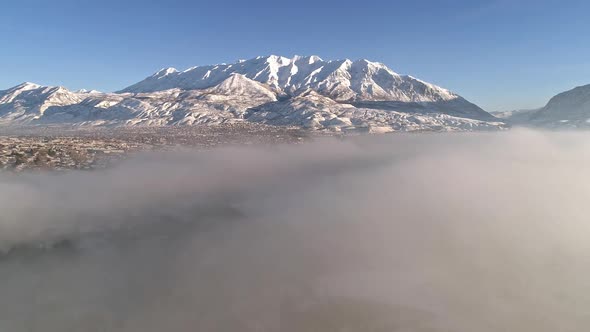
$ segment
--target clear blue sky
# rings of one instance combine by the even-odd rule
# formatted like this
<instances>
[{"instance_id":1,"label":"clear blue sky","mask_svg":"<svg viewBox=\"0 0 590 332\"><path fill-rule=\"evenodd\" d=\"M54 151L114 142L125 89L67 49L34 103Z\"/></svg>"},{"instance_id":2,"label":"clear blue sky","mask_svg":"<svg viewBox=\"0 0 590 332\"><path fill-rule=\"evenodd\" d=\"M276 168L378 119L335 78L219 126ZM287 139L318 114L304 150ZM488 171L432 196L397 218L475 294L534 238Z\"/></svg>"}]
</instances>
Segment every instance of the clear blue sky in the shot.
<instances>
[{"instance_id":1,"label":"clear blue sky","mask_svg":"<svg viewBox=\"0 0 590 332\"><path fill-rule=\"evenodd\" d=\"M48 85L62 85L72 89L84 88L113 91L139 81L162 67L188 68L192 66L228 62L260 55L318 55L325 59L364 58L385 63L397 73L412 75L455 91L490 111L542 106L552 95L579 85L590 84L590 3L579 0L489 0L353 1L234 1L186 1L182 0L150 1L77 0L25 1L5 1L0 8L0 90L27 81Z\"/></svg>"}]
</instances>

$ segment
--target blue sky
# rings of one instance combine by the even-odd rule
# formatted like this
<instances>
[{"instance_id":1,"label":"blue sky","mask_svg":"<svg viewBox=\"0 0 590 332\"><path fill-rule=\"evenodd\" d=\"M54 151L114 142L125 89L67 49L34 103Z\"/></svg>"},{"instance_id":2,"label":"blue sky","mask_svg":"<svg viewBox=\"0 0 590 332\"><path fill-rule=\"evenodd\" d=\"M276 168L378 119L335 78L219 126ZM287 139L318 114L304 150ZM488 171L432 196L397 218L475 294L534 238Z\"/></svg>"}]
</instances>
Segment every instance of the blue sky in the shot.
<instances>
[{"instance_id":1,"label":"blue sky","mask_svg":"<svg viewBox=\"0 0 590 332\"><path fill-rule=\"evenodd\" d=\"M384 63L398 73L409 74L453 90L489 111L543 106L552 95L579 85L590 84L590 5L587 1L557 0L413 1L274 1L160 1L64 0L30 1L6 1L0 8L0 90L27 81L48 85L62 85L72 89L84 88L113 91L134 83L163 67L187 68L192 66L228 62L260 55L318 55L324 59L363 58Z\"/></svg>"}]
</instances>

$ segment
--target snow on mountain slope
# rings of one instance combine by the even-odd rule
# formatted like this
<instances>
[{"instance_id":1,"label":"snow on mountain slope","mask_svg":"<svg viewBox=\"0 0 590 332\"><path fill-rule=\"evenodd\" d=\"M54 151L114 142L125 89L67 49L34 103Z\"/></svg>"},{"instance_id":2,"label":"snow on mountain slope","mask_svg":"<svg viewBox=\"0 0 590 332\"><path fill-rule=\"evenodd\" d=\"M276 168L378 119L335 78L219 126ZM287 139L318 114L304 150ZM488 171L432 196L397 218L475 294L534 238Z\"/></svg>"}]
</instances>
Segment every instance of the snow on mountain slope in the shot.
<instances>
[{"instance_id":1,"label":"snow on mountain slope","mask_svg":"<svg viewBox=\"0 0 590 332\"><path fill-rule=\"evenodd\" d=\"M275 125L298 126L313 130L382 132L426 130L473 130L506 128L503 123L489 122L450 116L443 113L409 112L361 107L339 102L309 89L291 98L278 98L270 87L237 74L208 89L187 91L174 89L150 93L125 94L83 93L74 93L61 88L44 87L33 85L22 86L0 93L3 102L0 107L7 112L0 113L0 124L62 124L96 126L101 125L154 126L175 125L199 125L218 124L245 121Z\"/></svg>"},{"instance_id":2,"label":"snow on mountain slope","mask_svg":"<svg viewBox=\"0 0 590 332\"><path fill-rule=\"evenodd\" d=\"M347 104L341 104L327 97L321 95L310 89L295 97L283 101L261 105L250 110L246 116L249 121L269 124L274 125L292 125L312 129L320 129L329 127L348 126L352 126L349 118L338 118L337 114L342 112L345 108L354 108L354 106Z\"/></svg>"},{"instance_id":3,"label":"snow on mountain slope","mask_svg":"<svg viewBox=\"0 0 590 332\"><path fill-rule=\"evenodd\" d=\"M476 105L460 97L454 99L435 102L410 102L388 101L361 101L352 103L355 107L403 112L416 113L439 113L457 117L467 118L479 120L496 122L500 120Z\"/></svg>"},{"instance_id":4,"label":"snow on mountain slope","mask_svg":"<svg viewBox=\"0 0 590 332\"><path fill-rule=\"evenodd\" d=\"M18 124L123 125L139 126L200 125L247 121L277 125L299 126L315 130L343 131L356 130L378 132L405 130L449 130L500 129L506 126L485 111L450 91L408 76L398 75L382 64L365 60L353 61L348 60L324 61L317 56L289 58L270 56L240 61L236 64L196 67L180 72L172 68L163 69L145 80L118 93L105 93L83 90L72 92L62 87L45 87L28 83L0 92L0 124Z\"/></svg>"},{"instance_id":5,"label":"snow on mountain slope","mask_svg":"<svg viewBox=\"0 0 590 332\"><path fill-rule=\"evenodd\" d=\"M366 60L341 60L325 61L316 56L288 58L272 55L248 60L242 60L236 63L194 67L181 72L172 68L163 69L148 78L121 91L131 93L145 93L173 89L190 90L210 88L236 74L264 84L282 97L293 97L309 89L338 102L351 103L375 102L367 107L385 110L391 102L406 103L404 109L414 112L425 110L432 113L440 112L450 115L488 121L498 121L493 116L453 92L410 76L403 76L396 73L383 64ZM402 104L397 104L395 108L400 108Z\"/></svg>"},{"instance_id":6,"label":"snow on mountain slope","mask_svg":"<svg viewBox=\"0 0 590 332\"><path fill-rule=\"evenodd\" d=\"M45 87L31 83L24 83L8 90L0 91L0 124L42 124L115 125L155 125L219 123L241 118L248 108L277 100L276 94L268 87L237 74L231 76L216 86L204 90L184 91L178 89L144 94L108 94L95 91L84 91L72 92L62 87Z\"/></svg>"},{"instance_id":7,"label":"snow on mountain slope","mask_svg":"<svg viewBox=\"0 0 590 332\"><path fill-rule=\"evenodd\" d=\"M242 99L255 100L259 99L264 101L271 100L276 100L277 96L269 87L247 78L240 74L233 74L217 85L203 90L202 93L207 96L219 96L230 97L234 96Z\"/></svg>"},{"instance_id":8,"label":"snow on mountain slope","mask_svg":"<svg viewBox=\"0 0 590 332\"><path fill-rule=\"evenodd\" d=\"M68 90L62 87L45 87L32 83L27 82L7 90L0 91L0 118L4 120L25 121L33 119L43 115L46 110L53 106L61 106L70 105L78 103L82 100L79 95Z\"/></svg>"},{"instance_id":9,"label":"snow on mountain slope","mask_svg":"<svg viewBox=\"0 0 590 332\"><path fill-rule=\"evenodd\" d=\"M454 131L477 130L494 130L507 128L502 122L489 122L463 118L437 113L413 113L355 107L350 104L339 103L310 89L303 93L293 98L263 105L249 111L246 117L248 121L257 122L273 125L293 125L315 130L346 131L362 131L378 133L400 131Z\"/></svg>"},{"instance_id":10,"label":"snow on mountain slope","mask_svg":"<svg viewBox=\"0 0 590 332\"><path fill-rule=\"evenodd\" d=\"M380 63L363 60L354 61L348 60L325 61L316 56L288 58L272 55L238 62L233 64L225 64L194 67L181 72L171 68L163 69L148 78L121 91L122 92L151 92L177 88L188 90L206 88L217 84L235 73L268 85L278 92L293 95L298 91L310 88L337 101L368 100L381 100L411 102L429 102L456 99L457 95L447 90L409 76L401 76Z\"/></svg>"},{"instance_id":11,"label":"snow on mountain slope","mask_svg":"<svg viewBox=\"0 0 590 332\"><path fill-rule=\"evenodd\" d=\"M239 75L233 75L216 86L207 89L186 91L175 89L151 93L129 94L95 94L88 96L80 103L63 107L56 107L46 111L43 117L36 122L40 123L73 123L97 125L178 125L217 124L234 121L240 121L248 108L275 101L277 97L268 87Z\"/></svg>"}]
</instances>

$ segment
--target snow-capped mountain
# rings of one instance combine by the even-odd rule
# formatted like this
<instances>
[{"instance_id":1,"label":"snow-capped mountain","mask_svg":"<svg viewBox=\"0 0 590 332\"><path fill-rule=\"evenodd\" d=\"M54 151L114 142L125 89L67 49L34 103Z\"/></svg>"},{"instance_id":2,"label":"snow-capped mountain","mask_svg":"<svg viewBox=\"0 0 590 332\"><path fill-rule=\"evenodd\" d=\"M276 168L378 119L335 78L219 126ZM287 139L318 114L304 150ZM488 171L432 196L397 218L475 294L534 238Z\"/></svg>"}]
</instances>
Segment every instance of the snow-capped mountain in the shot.
<instances>
[{"instance_id":1,"label":"snow-capped mountain","mask_svg":"<svg viewBox=\"0 0 590 332\"><path fill-rule=\"evenodd\" d=\"M271 87L280 94L294 95L298 91L310 88L337 101L374 101L378 100L410 102L432 102L456 99L457 95L447 90L409 76L401 76L380 63L363 60L352 61L347 59L343 60L325 61L316 56L288 58L272 55L238 62L233 64L225 64L193 67L181 72L173 68L163 69L142 81L122 90L121 92L151 92L177 88L186 90L201 89L216 85L233 74L237 73Z\"/></svg>"},{"instance_id":2,"label":"snow-capped mountain","mask_svg":"<svg viewBox=\"0 0 590 332\"><path fill-rule=\"evenodd\" d=\"M590 85L584 85L559 94L551 98L545 106L539 109L533 110L529 110L507 114L506 120L514 124L518 124L545 127L562 128L577 128L590 127Z\"/></svg>"},{"instance_id":3,"label":"snow-capped mountain","mask_svg":"<svg viewBox=\"0 0 590 332\"><path fill-rule=\"evenodd\" d=\"M347 59L343 60L325 61L316 56L287 58L274 55L236 62L238 63L193 67L181 72L173 68L163 69L142 81L122 90L121 92L152 92L177 88L187 90L202 89L216 85L235 73L243 75L248 78L270 86L278 92L293 95L299 90L310 88L337 101L380 100L411 102L431 102L456 99L457 95L447 90L409 76L401 76L380 63L363 60L352 61Z\"/></svg>"},{"instance_id":4,"label":"snow-capped mountain","mask_svg":"<svg viewBox=\"0 0 590 332\"><path fill-rule=\"evenodd\" d=\"M47 109L55 106L60 107L79 103L83 99L79 94L73 93L62 87L46 87L27 82L4 91L0 91L0 118L4 122L12 120L35 118L42 117Z\"/></svg>"},{"instance_id":5,"label":"snow-capped mountain","mask_svg":"<svg viewBox=\"0 0 590 332\"><path fill-rule=\"evenodd\" d=\"M299 126L311 129L336 131L359 130L378 132L404 130L462 130L503 128L504 124L485 111L450 91L408 76L398 75L382 64L361 60L324 61L314 56L289 58L271 56L242 61L229 65L195 67L182 72L171 68L162 70L144 80L117 93L105 93L83 90L73 92L61 87L45 87L28 83L0 92L0 124L137 125L194 125L247 121L276 125Z\"/></svg>"},{"instance_id":6,"label":"snow-capped mountain","mask_svg":"<svg viewBox=\"0 0 590 332\"><path fill-rule=\"evenodd\" d=\"M401 131L425 131L430 130L445 131L482 130L504 129L506 124L499 122L490 122L472 119L456 117L441 113L431 113L409 112L359 107L349 104L339 103L310 89L295 97L259 106L248 111L246 118L252 122L258 122L273 125L292 125L312 129L330 129L338 131L364 129L375 133Z\"/></svg>"},{"instance_id":7,"label":"snow-capped mountain","mask_svg":"<svg viewBox=\"0 0 590 332\"><path fill-rule=\"evenodd\" d=\"M217 85L206 89L185 91L176 89L150 93L126 94L101 94L83 95L83 99L80 103L51 108L45 111L44 116L39 119L33 119L27 123L62 123L92 125L152 125L156 126L175 125L218 124L244 120L244 115L248 109L277 100L276 95L268 87L237 74L231 76Z\"/></svg>"},{"instance_id":8,"label":"snow-capped mountain","mask_svg":"<svg viewBox=\"0 0 590 332\"><path fill-rule=\"evenodd\" d=\"M288 58L272 55L241 61L236 63L193 67L181 72L173 68L163 69L142 81L122 90L121 92L144 93L177 88L185 90L201 89L214 86L234 74L239 74L268 86L280 96L295 96L309 89L339 102L362 103L361 107L381 109L384 107L391 108L392 104L370 103L365 102L398 102L393 108L427 109L452 115L488 121L498 121L493 116L451 91L406 75L399 75L383 64L366 60L341 60L325 61L316 56Z\"/></svg>"}]
</instances>

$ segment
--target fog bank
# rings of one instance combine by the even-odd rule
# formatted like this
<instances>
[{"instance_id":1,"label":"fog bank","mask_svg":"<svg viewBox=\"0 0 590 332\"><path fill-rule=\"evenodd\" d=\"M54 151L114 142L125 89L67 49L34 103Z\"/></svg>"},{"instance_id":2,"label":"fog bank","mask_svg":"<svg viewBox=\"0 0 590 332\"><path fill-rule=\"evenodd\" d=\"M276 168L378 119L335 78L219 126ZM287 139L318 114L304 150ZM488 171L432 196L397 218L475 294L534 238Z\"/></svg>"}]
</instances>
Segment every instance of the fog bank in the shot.
<instances>
[{"instance_id":1,"label":"fog bank","mask_svg":"<svg viewBox=\"0 0 590 332\"><path fill-rule=\"evenodd\" d=\"M118 167L104 171L52 175L46 174L0 174L0 327L0 331L425 331L520 331L525 332L584 331L590 323L586 308L590 306L590 224L587 217L590 213L590 133L550 133L521 130L505 133L396 135L361 137L344 140L321 140L301 145L252 148L227 148L206 152L188 151L142 155Z\"/></svg>"}]
</instances>

